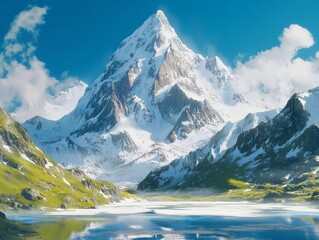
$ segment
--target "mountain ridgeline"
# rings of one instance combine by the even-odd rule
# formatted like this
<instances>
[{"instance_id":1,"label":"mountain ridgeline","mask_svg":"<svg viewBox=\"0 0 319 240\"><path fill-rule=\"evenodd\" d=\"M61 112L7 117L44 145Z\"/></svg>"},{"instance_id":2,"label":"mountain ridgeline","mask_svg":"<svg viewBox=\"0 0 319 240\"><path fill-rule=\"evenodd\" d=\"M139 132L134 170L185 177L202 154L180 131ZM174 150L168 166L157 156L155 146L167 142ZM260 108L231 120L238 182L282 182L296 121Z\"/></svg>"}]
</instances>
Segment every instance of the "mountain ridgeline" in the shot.
<instances>
[{"instance_id":1,"label":"mountain ridgeline","mask_svg":"<svg viewBox=\"0 0 319 240\"><path fill-rule=\"evenodd\" d=\"M123 194L115 186L110 183L89 179L83 172L78 169L73 169L67 170L61 167L56 163L35 145L23 127L10 116L4 109L0 108L0 179L1 183L0 190L0 207L5 208L26 209L42 207L53 208L92 208L98 205L106 204L112 201L117 201L121 199Z\"/></svg>"},{"instance_id":2,"label":"mountain ridgeline","mask_svg":"<svg viewBox=\"0 0 319 240\"><path fill-rule=\"evenodd\" d=\"M319 169L319 111L318 107L319 101L319 89L316 88L304 93L294 94L280 113L266 121L262 121L256 126L250 129L241 129L242 131L222 154L216 155L215 152L216 146L215 142L219 140L221 135L229 139L228 134L233 132L232 128L226 125L204 148L196 151L183 158L174 161L169 165L156 170L150 173L139 185L139 189L146 190L182 189L203 187L224 188L229 187L228 182L229 179L239 179L248 182L260 184L265 183L280 184L284 182L296 184L306 180L310 173L316 176ZM240 125L247 120L248 116L236 125ZM205 152L203 156L198 158L198 154Z\"/></svg>"},{"instance_id":3,"label":"mountain ridgeline","mask_svg":"<svg viewBox=\"0 0 319 240\"><path fill-rule=\"evenodd\" d=\"M40 117L36 117L24 123L33 140L51 156L57 161L66 165L79 167L92 176L110 180L114 182L126 182L137 183L145 177L148 172L194 150L202 145L225 124L226 119L239 119L252 110L260 109L247 103L244 96L233 87L236 79L229 68L217 57L207 58L195 53L182 43L162 11L159 11L148 19L130 36L123 41L112 56L104 71L86 91L73 112L56 121L50 121ZM243 111L233 111L237 107L241 107ZM123 179L124 174L127 178Z\"/></svg>"},{"instance_id":4,"label":"mountain ridgeline","mask_svg":"<svg viewBox=\"0 0 319 240\"><path fill-rule=\"evenodd\" d=\"M317 139L319 119L318 108L318 89L293 95L282 111L271 110L260 101L256 101L256 96L242 91L241 80L216 56L209 58L195 53L182 42L161 10L148 19L128 37L122 41L111 57L102 74L89 86L73 111L56 121L46 119L42 117L34 117L23 124L36 144L55 160L68 168L76 167L82 170L91 177L103 179L125 186L137 186L141 190L183 189L208 187L225 189L229 187L229 178L237 179L258 184L268 183L277 184L283 182L296 183L301 182L310 174L316 174L318 166L318 150Z\"/></svg>"}]
</instances>

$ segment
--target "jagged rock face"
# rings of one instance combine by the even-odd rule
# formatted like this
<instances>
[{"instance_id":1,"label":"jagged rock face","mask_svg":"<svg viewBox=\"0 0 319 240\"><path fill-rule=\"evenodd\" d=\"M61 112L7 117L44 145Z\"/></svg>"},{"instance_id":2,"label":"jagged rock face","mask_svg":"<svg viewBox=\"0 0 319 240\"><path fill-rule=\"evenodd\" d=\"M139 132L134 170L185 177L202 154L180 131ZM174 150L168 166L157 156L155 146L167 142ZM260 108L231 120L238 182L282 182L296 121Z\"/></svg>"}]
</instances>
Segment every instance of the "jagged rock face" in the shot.
<instances>
[{"instance_id":1,"label":"jagged rock face","mask_svg":"<svg viewBox=\"0 0 319 240\"><path fill-rule=\"evenodd\" d=\"M10 152L16 151L23 156L28 159L32 159L34 163L38 165L43 167L47 164L48 160L44 156L36 154L34 151L30 150L30 145L34 144L32 143L31 139L23 127L17 122L13 120L9 113L8 113L0 107L0 147ZM15 162L3 152L0 151L0 161L8 165L17 169L21 169L21 166Z\"/></svg>"},{"instance_id":2,"label":"jagged rock face","mask_svg":"<svg viewBox=\"0 0 319 240\"><path fill-rule=\"evenodd\" d=\"M196 129L203 127L208 124L212 126L218 126L223 120L219 113L212 108L207 101L202 102L198 102L194 101L190 106L185 108L180 115L179 119L176 122L173 128L168 135L167 139L173 142L177 139L186 139L189 134Z\"/></svg>"},{"instance_id":3,"label":"jagged rock face","mask_svg":"<svg viewBox=\"0 0 319 240\"><path fill-rule=\"evenodd\" d=\"M230 71L218 58L208 59L196 54L184 45L161 10L148 19L130 36L124 40L112 56L103 73L86 91L73 112L58 121L49 121L39 118L29 120L24 125L34 140L38 144L55 159L62 163L78 166L102 178L108 177L115 181L123 181L122 176L117 176L117 169L132 168L128 177L132 182L138 182L151 170L187 153L200 146L221 128L225 121L229 116L229 108L225 108L224 95L231 94L232 98L236 91L229 90L229 82L235 81ZM139 169L146 168L138 174L133 173L134 165L140 165ZM238 101L230 100L230 107L234 107ZM239 114L248 114L243 111Z\"/></svg>"},{"instance_id":4,"label":"jagged rock face","mask_svg":"<svg viewBox=\"0 0 319 240\"><path fill-rule=\"evenodd\" d=\"M210 103L206 100L202 101L195 100L193 99L189 99L183 91L180 86L174 85L167 94L165 98L158 102L158 107L162 117L167 121L173 124L174 126L167 136L167 139L173 143L177 138L184 139L193 131L201 128L208 124L217 128L222 122L223 124L223 119L219 113L211 107ZM175 117L179 115L178 119Z\"/></svg>"},{"instance_id":5,"label":"jagged rock face","mask_svg":"<svg viewBox=\"0 0 319 240\"><path fill-rule=\"evenodd\" d=\"M80 128L72 132L71 135L81 136L89 132L101 132L110 130L120 120L122 115L123 115L127 112L127 108L126 103L118 94L121 89L123 85L121 82L115 83L107 82L107 84L103 84L100 89L98 93L93 95L86 107L86 109L91 109L82 114L81 113L81 118L84 123ZM90 120L94 119L94 121Z\"/></svg>"},{"instance_id":6,"label":"jagged rock face","mask_svg":"<svg viewBox=\"0 0 319 240\"><path fill-rule=\"evenodd\" d=\"M290 182L300 182L306 174L312 172L317 173L319 166L318 158L319 152L319 147L318 143L319 137L319 111L318 107L319 101L319 92L318 88L305 93L295 94L290 99L285 107L277 116L266 122L262 122L256 127L241 133L238 137L234 145L230 146L223 154L214 158L214 154L209 154L205 157L195 166L194 163L198 156L194 158L187 156L187 162L192 162L191 170L188 174L184 174L177 182L172 172L178 175L177 168L172 165L163 167L163 168L150 173L146 179L139 186L140 189L148 189L202 187L226 187L228 178L236 178L251 182L262 183L268 182L275 183L279 183L286 179ZM222 131L214 135L216 140L222 135ZM180 161L174 165L180 165L186 161ZM210 152L215 153L215 148ZM214 147L214 140L211 142ZM204 150L197 150L200 153Z\"/></svg>"},{"instance_id":7,"label":"jagged rock face","mask_svg":"<svg viewBox=\"0 0 319 240\"><path fill-rule=\"evenodd\" d=\"M168 165L153 171L137 186L141 190L152 190L173 189L186 188L194 185L193 183L189 183L188 179L196 175L198 166L200 166L204 163L208 162L210 164L216 162L222 157L226 150L236 144L238 136L242 133L257 126L259 123L268 121L277 114L279 110L271 110L273 111L262 112L254 114L248 114L245 118L238 122L234 123L229 122L208 141L206 145L184 156L173 161Z\"/></svg>"},{"instance_id":8,"label":"jagged rock face","mask_svg":"<svg viewBox=\"0 0 319 240\"><path fill-rule=\"evenodd\" d=\"M173 40L175 41L168 47L164 56L164 60L156 76L153 86L153 95L157 94L161 89L168 85L174 83L178 79L187 78L185 79L190 79L194 78L192 70L202 59L191 52L183 46L181 42L177 40ZM188 83L184 85L189 88L189 90L198 90L196 84L189 85Z\"/></svg>"},{"instance_id":9,"label":"jagged rock face","mask_svg":"<svg viewBox=\"0 0 319 240\"><path fill-rule=\"evenodd\" d=\"M238 145L239 151L244 152L252 152L255 148L259 149L262 148L267 151L274 149L276 145L280 146L284 144L294 135L305 127L307 122L309 113L304 110L302 104L299 100L297 95L295 94L288 102L286 106L282 112L277 116L268 124L261 124L254 130L245 132L238 137L238 142L243 143Z\"/></svg>"},{"instance_id":10,"label":"jagged rock face","mask_svg":"<svg viewBox=\"0 0 319 240\"><path fill-rule=\"evenodd\" d=\"M121 132L117 134L111 134L111 138L114 145L123 150L129 152L133 152L137 150L138 148L137 146L132 139L129 134L125 131L123 133Z\"/></svg>"}]
</instances>

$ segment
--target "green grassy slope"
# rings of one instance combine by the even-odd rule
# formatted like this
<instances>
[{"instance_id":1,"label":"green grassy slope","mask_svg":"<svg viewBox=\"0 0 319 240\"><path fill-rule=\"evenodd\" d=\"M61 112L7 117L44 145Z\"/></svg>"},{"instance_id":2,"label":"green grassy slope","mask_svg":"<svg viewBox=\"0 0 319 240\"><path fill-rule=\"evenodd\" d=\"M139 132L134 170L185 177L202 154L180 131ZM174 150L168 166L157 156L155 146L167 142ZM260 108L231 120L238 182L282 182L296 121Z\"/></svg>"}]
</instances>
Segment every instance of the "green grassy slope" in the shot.
<instances>
[{"instance_id":1,"label":"green grassy slope","mask_svg":"<svg viewBox=\"0 0 319 240\"><path fill-rule=\"evenodd\" d=\"M260 202L262 201L273 202L280 202L284 201L289 202L315 202L319 200L319 177L312 173L305 174L304 179L298 183L289 183L284 179L281 184L274 184L268 183L260 184L250 183L235 179L230 179L227 181L228 187L222 190L218 189L218 190L209 188L188 190L186 191L179 190L175 192L136 192L140 197L155 201L186 201L184 200L193 201L239 201L244 200Z\"/></svg>"},{"instance_id":2,"label":"green grassy slope","mask_svg":"<svg viewBox=\"0 0 319 240\"><path fill-rule=\"evenodd\" d=\"M12 240L25 239L34 239L32 240L38 239L37 236L38 235L30 226L24 225L20 223L12 222L8 220L2 219L0 219L0 239L8 239Z\"/></svg>"},{"instance_id":3,"label":"green grassy slope","mask_svg":"<svg viewBox=\"0 0 319 240\"><path fill-rule=\"evenodd\" d=\"M84 175L81 171L77 170L70 171L63 169L38 148L34 144L22 126L18 123L4 110L0 108L0 205L4 208L12 207L17 208L42 207L57 208L63 205L69 208L91 208L99 205L106 204L111 201L120 199L123 194L113 184L102 181L93 180ZM29 192L33 193L32 197L27 193Z\"/></svg>"}]
</instances>

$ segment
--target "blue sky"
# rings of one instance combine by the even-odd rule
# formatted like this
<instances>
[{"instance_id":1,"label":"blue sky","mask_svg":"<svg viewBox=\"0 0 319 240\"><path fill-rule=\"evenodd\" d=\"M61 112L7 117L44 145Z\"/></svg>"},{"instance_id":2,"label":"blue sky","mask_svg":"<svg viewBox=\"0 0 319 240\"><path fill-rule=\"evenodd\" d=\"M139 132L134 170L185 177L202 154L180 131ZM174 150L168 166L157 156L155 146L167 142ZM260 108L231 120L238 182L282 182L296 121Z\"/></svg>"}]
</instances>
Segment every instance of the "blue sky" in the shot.
<instances>
[{"instance_id":1,"label":"blue sky","mask_svg":"<svg viewBox=\"0 0 319 240\"><path fill-rule=\"evenodd\" d=\"M210 56L217 54L227 63L233 66L239 56L248 57L278 44L278 39L284 28L294 23L298 24L307 29L312 33L315 41L319 39L319 2L314 0L293 1L289 0L269 0L265 1L247 0L203 0L199 1L185 0L151 0L127 0L115 1L97 0L91 1L79 0L75 1L67 0L34 0L30 1L12 0L2 0L0 11L0 34L1 40L8 30L12 21L17 14L31 5L48 6L49 10L45 18L45 24L40 27L40 32L36 46L36 56L44 62L52 75L58 78L65 71L87 82L93 81L102 71L110 56L114 52L121 40L133 32L146 19L158 9L162 9L177 32L185 43L201 54ZM312 47L301 51L300 54L305 57L313 56L318 49L317 44Z\"/></svg>"},{"instance_id":2,"label":"blue sky","mask_svg":"<svg viewBox=\"0 0 319 240\"><path fill-rule=\"evenodd\" d=\"M274 107L282 107L293 93L319 86L319 45L315 43L319 38L319 2L315 0L294 1L290 0L269 0L265 1L249 0L126 0L116 1L98 0L90 1L78 0L74 1L68 0L2 0L0 11L0 39L2 40L0 52L0 105L15 112L16 119L23 121L33 116L41 114L43 103L50 100L53 94L79 80L90 84L103 72L108 60L121 41L132 33L151 15L159 9L163 10L183 42L196 52L210 57L217 55L230 67L245 91L254 92L258 88L266 94L262 100Z\"/></svg>"}]
</instances>

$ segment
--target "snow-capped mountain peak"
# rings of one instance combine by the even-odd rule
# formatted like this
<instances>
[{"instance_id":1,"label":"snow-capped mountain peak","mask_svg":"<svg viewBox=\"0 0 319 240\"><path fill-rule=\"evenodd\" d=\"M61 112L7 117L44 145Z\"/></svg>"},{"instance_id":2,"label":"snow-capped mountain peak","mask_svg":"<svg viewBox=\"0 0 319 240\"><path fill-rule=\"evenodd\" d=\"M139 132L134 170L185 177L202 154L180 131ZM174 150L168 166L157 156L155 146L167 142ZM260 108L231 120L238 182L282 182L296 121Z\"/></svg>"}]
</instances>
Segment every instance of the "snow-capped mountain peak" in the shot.
<instances>
[{"instance_id":1,"label":"snow-capped mountain peak","mask_svg":"<svg viewBox=\"0 0 319 240\"><path fill-rule=\"evenodd\" d=\"M194 68L200 57L184 45L171 26L163 12L160 9L157 13L149 17L133 34L122 41L119 47L112 56L110 62L107 64L104 76L102 77L102 81L108 80L119 81L119 79L127 77L128 79L129 85L133 86L139 75L144 72L147 73L148 77L147 82L137 83L144 86L148 89L143 89L143 93L154 95L162 88L172 83L173 79L175 81L187 74L182 71L177 63L183 63L185 66L184 71L188 68ZM168 66L172 67L173 62L176 70L170 74L165 70ZM159 79L160 71L165 72L165 76ZM147 68L147 72L143 69Z\"/></svg>"},{"instance_id":2,"label":"snow-capped mountain peak","mask_svg":"<svg viewBox=\"0 0 319 240\"><path fill-rule=\"evenodd\" d=\"M225 66L218 57L209 59L195 53L183 44L161 10L147 19L141 26L122 42L112 56L103 73L86 91L74 111L56 122L46 121L40 118L33 119L24 124L35 141L58 161L63 163L77 165L104 178L117 182L121 180L124 171L127 176L127 181L136 182L142 179L149 171L189 152L202 145L218 131L229 117L237 114L239 119L253 110L242 102L239 110L235 109L237 102L233 100L236 90L232 88L231 83L236 80L232 75L231 70ZM225 101L226 97L231 104ZM256 108L252 111L260 110Z\"/></svg>"},{"instance_id":3,"label":"snow-capped mountain peak","mask_svg":"<svg viewBox=\"0 0 319 240\"><path fill-rule=\"evenodd\" d=\"M70 85L66 87L57 93L50 99L43 104L42 109L42 113L39 114L39 116L43 117L50 120L57 120L61 118L72 111L76 106L79 100L83 95L88 85L85 83L81 81L75 81Z\"/></svg>"},{"instance_id":4,"label":"snow-capped mountain peak","mask_svg":"<svg viewBox=\"0 0 319 240\"><path fill-rule=\"evenodd\" d=\"M224 87L226 82L234 78L234 77L231 72L231 71L221 60L218 56L215 56L215 57L207 59L205 67L206 67L206 69L213 73L214 76L216 76L218 82L218 86L219 88L223 88Z\"/></svg>"},{"instance_id":5,"label":"snow-capped mountain peak","mask_svg":"<svg viewBox=\"0 0 319 240\"><path fill-rule=\"evenodd\" d=\"M222 61L218 56L214 56L216 57L211 58L210 64L211 62L210 68L211 66L212 71L223 71L231 73L230 72L229 68L222 62Z\"/></svg>"},{"instance_id":6,"label":"snow-capped mountain peak","mask_svg":"<svg viewBox=\"0 0 319 240\"><path fill-rule=\"evenodd\" d=\"M70 103L72 102L74 106L72 107L75 107L79 99L83 96L84 92L88 85L85 83L81 81L79 81L72 84L72 85L63 90L59 92L55 95L53 96L51 101L50 102L56 105L58 105L63 106L66 102Z\"/></svg>"},{"instance_id":7,"label":"snow-capped mountain peak","mask_svg":"<svg viewBox=\"0 0 319 240\"><path fill-rule=\"evenodd\" d=\"M167 18L162 10L159 10L154 14L147 20L145 22L142 26L142 27L145 25L151 26L152 30L155 31L166 33L170 33L173 35L177 36L174 30L170 24Z\"/></svg>"},{"instance_id":8,"label":"snow-capped mountain peak","mask_svg":"<svg viewBox=\"0 0 319 240\"><path fill-rule=\"evenodd\" d=\"M171 43L172 39L178 39L178 37L174 30L169 23L166 17L162 11L158 11L157 13L151 16L131 35L122 41L119 47L112 57L109 63L106 68L111 65L114 61L113 62L115 56L117 61L123 61L128 60L127 57L132 58L142 51L145 52L155 52L159 55L161 55L167 50Z\"/></svg>"}]
</instances>

